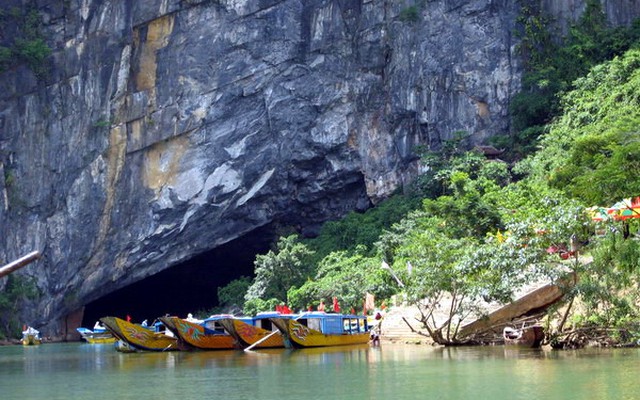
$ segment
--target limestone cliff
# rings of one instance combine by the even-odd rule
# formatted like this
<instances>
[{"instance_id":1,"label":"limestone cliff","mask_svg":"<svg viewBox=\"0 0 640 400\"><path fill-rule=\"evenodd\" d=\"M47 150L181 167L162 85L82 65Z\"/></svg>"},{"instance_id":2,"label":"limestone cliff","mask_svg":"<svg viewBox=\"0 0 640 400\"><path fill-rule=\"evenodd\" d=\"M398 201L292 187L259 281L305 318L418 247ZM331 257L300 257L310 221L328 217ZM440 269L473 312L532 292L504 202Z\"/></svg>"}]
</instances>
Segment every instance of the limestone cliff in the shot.
<instances>
[{"instance_id":1,"label":"limestone cliff","mask_svg":"<svg viewBox=\"0 0 640 400\"><path fill-rule=\"evenodd\" d=\"M43 1L37 2L50 47L54 48L49 74L38 78L24 65L1 74L0 78L0 264L39 249L44 258L20 272L37 277L40 298L18 310L21 316L51 335L64 335L64 318L92 300L275 221L311 232L323 221L371 206L411 180L420 168L413 149L417 144L436 149L457 130L471 134L470 145L509 131L507 107L520 82L514 32L520 2L509 0L444 0L412 1L368 0L156 0L134 1L97 0ZM605 2L630 6L624 16L638 14L639 5L627 0ZM557 8L558 14L576 9L578 2L560 1L571 6Z\"/></svg>"}]
</instances>

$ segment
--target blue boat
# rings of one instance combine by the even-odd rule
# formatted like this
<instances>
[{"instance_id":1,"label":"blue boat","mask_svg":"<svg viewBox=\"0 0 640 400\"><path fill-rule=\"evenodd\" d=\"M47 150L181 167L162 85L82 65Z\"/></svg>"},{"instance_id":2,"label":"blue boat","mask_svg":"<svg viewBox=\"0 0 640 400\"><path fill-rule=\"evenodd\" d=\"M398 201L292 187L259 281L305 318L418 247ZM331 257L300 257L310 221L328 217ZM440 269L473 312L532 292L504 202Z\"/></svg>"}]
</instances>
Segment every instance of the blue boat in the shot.
<instances>
[{"instance_id":1,"label":"blue boat","mask_svg":"<svg viewBox=\"0 0 640 400\"><path fill-rule=\"evenodd\" d=\"M296 348L365 344L369 342L371 332L365 315L339 314L320 312L307 312L296 316L292 319L278 318L271 318L272 322L276 325L281 332L285 341L285 345Z\"/></svg>"}]
</instances>

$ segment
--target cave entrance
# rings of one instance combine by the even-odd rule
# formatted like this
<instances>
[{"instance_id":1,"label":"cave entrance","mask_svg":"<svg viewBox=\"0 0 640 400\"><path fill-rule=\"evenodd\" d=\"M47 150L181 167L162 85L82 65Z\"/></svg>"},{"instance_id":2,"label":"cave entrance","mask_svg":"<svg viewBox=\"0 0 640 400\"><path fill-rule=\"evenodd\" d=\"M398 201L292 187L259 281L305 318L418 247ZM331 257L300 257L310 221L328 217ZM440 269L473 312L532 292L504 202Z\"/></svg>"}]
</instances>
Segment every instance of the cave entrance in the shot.
<instances>
[{"instance_id":1,"label":"cave entrance","mask_svg":"<svg viewBox=\"0 0 640 400\"><path fill-rule=\"evenodd\" d=\"M199 316L198 312L212 309L219 305L217 295L218 288L226 285L233 280L243 276L253 277L255 255L266 253L277 238L274 230L270 226L257 229L242 237L194 257L180 264L171 267L154 275L109 294L86 305L81 326L91 328L99 318L106 316L116 316L124 319L128 314L134 322L140 322L146 319L151 322L158 317L167 314L186 317L189 312Z\"/></svg>"}]
</instances>

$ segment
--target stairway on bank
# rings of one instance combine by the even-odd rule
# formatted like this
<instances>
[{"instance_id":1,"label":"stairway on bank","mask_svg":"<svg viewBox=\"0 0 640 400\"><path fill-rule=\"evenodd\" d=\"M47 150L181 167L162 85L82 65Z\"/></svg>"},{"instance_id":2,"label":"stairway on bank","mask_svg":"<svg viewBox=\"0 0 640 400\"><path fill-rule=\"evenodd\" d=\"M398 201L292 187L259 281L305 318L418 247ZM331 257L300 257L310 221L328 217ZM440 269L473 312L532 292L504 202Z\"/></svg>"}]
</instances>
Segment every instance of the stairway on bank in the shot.
<instances>
[{"instance_id":1,"label":"stairway on bank","mask_svg":"<svg viewBox=\"0 0 640 400\"><path fill-rule=\"evenodd\" d=\"M395 342L430 343L431 341L428 336L424 336L412 331L403 318L407 320L415 330L419 330L426 334L426 331L422 328L420 323L416 319L419 313L416 307L404 306L396 306L388 309L384 315L381 324L381 339Z\"/></svg>"}]
</instances>

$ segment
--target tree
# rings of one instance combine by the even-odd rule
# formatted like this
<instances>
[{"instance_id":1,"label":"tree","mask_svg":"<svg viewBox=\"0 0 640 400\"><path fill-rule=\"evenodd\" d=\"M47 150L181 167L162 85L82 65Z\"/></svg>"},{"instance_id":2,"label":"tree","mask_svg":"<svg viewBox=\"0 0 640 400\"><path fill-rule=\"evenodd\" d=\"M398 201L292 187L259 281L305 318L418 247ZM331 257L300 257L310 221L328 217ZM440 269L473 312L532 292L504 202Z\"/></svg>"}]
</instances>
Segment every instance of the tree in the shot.
<instances>
[{"instance_id":1,"label":"tree","mask_svg":"<svg viewBox=\"0 0 640 400\"><path fill-rule=\"evenodd\" d=\"M344 250L354 252L356 248L364 246L366 255L373 255L375 243L384 229L390 228L392 224L400 220L410 211L420 207L420 199L416 197L400 195L397 194L363 213L352 212L340 220L327 222L322 227L318 237L304 241L307 246L315 251L312 263L317 266L323 258L332 252Z\"/></svg>"},{"instance_id":2,"label":"tree","mask_svg":"<svg viewBox=\"0 0 640 400\"><path fill-rule=\"evenodd\" d=\"M379 298L389 297L394 292L393 287L389 285L385 279L385 272L380 269L381 261L379 257L365 257L366 250L365 246L359 246L354 254L344 251L333 252L324 258L320 264L316 275L313 280L308 280L301 287L290 289L288 293L289 304L298 309L305 309L309 306L316 306L321 299L327 302L334 297L338 297L342 309L348 310L352 308L362 310L366 292L374 294Z\"/></svg>"},{"instance_id":3,"label":"tree","mask_svg":"<svg viewBox=\"0 0 640 400\"><path fill-rule=\"evenodd\" d=\"M515 291L533 280L544 278L558 279L564 273L558 262L558 255L546 252L552 244L566 244L573 233L582 234L587 217L579 203L567 199L558 191L537 189L535 184L521 183L485 191L483 195L474 190L478 181L467 181L453 195L426 202L423 210L414 212L382 236L378 245L380 253L390 262L396 274L404 283L409 302L417 306L421 313L420 322L435 342L448 345L473 342L475 338L458 336L461 323L471 317L480 318L485 310L480 306L493 301L503 303L510 302ZM468 216L463 211L491 210L492 219L488 220L481 216ZM473 192L475 204L465 203L465 197ZM451 208L457 200L468 207ZM405 267L409 261L413 266L410 274ZM482 229L471 229L475 225L482 225Z\"/></svg>"},{"instance_id":4,"label":"tree","mask_svg":"<svg viewBox=\"0 0 640 400\"><path fill-rule=\"evenodd\" d=\"M308 277L312 276L314 272L309 260L313 253L307 246L299 242L297 235L291 235L287 237L282 237L278 240L276 251L270 250L266 255L257 255L255 262L255 277L245 296L247 302L256 299L267 300L272 298L284 303L287 299L287 292L289 288L303 284Z\"/></svg>"},{"instance_id":5,"label":"tree","mask_svg":"<svg viewBox=\"0 0 640 400\"><path fill-rule=\"evenodd\" d=\"M541 13L539 8L524 4L519 21L521 26L519 50L524 59L525 67L521 92L515 95L510 105L510 111L514 135L507 140L503 137L497 137L497 146L509 147L512 158L516 160L534 153L539 139L545 132L545 126L562 113L561 95L570 90L576 79L587 74L590 69L599 64L616 56L620 56L637 42L640 35L637 22L633 27L607 28L606 18L599 0L588 0L584 12L576 24L570 27L569 34L558 43L553 38L553 32L548 31L549 19Z\"/></svg>"},{"instance_id":6,"label":"tree","mask_svg":"<svg viewBox=\"0 0 640 400\"><path fill-rule=\"evenodd\" d=\"M39 294L34 278L14 273L8 275L6 283L0 294L0 325L0 339L17 335L20 331L21 325L17 318L16 311L18 308L18 303L30 299L35 299Z\"/></svg>"},{"instance_id":7,"label":"tree","mask_svg":"<svg viewBox=\"0 0 640 400\"><path fill-rule=\"evenodd\" d=\"M226 308L235 306L241 309L244 307L245 300L244 296L251 284L251 278L244 276L242 276L234 280L225 286L219 288L217 293L218 297L219 305Z\"/></svg>"},{"instance_id":8,"label":"tree","mask_svg":"<svg viewBox=\"0 0 640 400\"><path fill-rule=\"evenodd\" d=\"M566 94L563 99L564 114L551 127L549 133L541 140L542 150L519 166L532 171L533 176L591 205L603 205L612 204L620 199L640 193L640 182L636 178L640 162L640 137L638 128L640 121L640 50L631 50L624 55L593 69L587 76L576 81L576 89Z\"/></svg>"}]
</instances>

